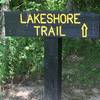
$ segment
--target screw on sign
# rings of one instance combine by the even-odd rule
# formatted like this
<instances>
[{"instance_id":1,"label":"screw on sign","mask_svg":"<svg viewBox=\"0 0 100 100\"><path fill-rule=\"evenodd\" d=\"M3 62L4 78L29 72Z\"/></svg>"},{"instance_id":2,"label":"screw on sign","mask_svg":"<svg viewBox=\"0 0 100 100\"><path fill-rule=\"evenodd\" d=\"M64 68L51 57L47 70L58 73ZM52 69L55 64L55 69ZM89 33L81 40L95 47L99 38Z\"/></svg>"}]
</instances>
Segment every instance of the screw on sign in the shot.
<instances>
[{"instance_id":1,"label":"screw on sign","mask_svg":"<svg viewBox=\"0 0 100 100\"><path fill-rule=\"evenodd\" d=\"M46 38L44 42L45 53L44 54L44 63L45 69L44 84L45 88L44 90L45 94L44 99L47 100L61 100L61 73L62 67L61 69L62 63L61 58L62 44L62 40L58 38L66 37L64 36L68 37L77 38L77 37L82 38L99 38L100 36L100 15L92 13L69 13L58 11L41 11L35 12L37 11L27 12L26 11L22 13L18 12L5 12L5 31L6 36L32 36L30 37L39 36L44 37Z\"/></svg>"}]
</instances>

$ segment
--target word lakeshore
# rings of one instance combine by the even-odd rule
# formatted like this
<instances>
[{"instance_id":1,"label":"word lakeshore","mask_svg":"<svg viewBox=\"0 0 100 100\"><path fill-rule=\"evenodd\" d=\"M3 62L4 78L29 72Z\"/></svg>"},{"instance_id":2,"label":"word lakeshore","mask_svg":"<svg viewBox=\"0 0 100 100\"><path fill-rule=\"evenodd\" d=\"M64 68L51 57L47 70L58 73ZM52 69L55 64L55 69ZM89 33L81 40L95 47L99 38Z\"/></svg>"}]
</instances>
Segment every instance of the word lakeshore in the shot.
<instances>
[{"instance_id":1,"label":"word lakeshore","mask_svg":"<svg viewBox=\"0 0 100 100\"><path fill-rule=\"evenodd\" d=\"M24 11L26 12L5 12L5 23L6 35L9 36L33 36L56 37L65 37L63 36L72 37L80 37L87 38L87 37L91 38L95 38L99 37L99 15L91 13L72 13L60 12L48 11L50 12L42 11L36 11L28 12Z\"/></svg>"},{"instance_id":2,"label":"word lakeshore","mask_svg":"<svg viewBox=\"0 0 100 100\"><path fill-rule=\"evenodd\" d=\"M62 23L60 24L66 24L64 23L71 24L69 23L74 24L80 24L79 20L78 19L79 15L80 17L80 13L70 14L55 14L47 13L49 14L43 13L39 14L28 14L26 17L26 19L24 19L25 15L21 14L20 15L20 22L21 24L32 23L36 24L37 23L46 24L50 24L55 23L53 24L60 23L58 24Z\"/></svg>"}]
</instances>

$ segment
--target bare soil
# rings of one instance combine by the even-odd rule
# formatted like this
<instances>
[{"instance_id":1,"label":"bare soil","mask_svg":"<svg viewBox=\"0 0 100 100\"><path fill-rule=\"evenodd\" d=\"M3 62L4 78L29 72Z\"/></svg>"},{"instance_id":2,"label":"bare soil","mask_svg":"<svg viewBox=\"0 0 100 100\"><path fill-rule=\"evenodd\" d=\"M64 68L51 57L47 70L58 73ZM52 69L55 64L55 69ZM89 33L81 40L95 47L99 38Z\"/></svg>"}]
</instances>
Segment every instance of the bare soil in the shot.
<instances>
[{"instance_id":1,"label":"bare soil","mask_svg":"<svg viewBox=\"0 0 100 100\"><path fill-rule=\"evenodd\" d=\"M1 88L0 99L1 100L43 100L43 94L44 96L43 90L44 92L43 81L41 80L37 80L39 81L29 81L24 84L8 84L2 87L4 88ZM89 88L84 89L81 89L73 87L66 87L64 84L62 87L62 100L100 100L100 90L99 88L95 88L87 89Z\"/></svg>"}]
</instances>

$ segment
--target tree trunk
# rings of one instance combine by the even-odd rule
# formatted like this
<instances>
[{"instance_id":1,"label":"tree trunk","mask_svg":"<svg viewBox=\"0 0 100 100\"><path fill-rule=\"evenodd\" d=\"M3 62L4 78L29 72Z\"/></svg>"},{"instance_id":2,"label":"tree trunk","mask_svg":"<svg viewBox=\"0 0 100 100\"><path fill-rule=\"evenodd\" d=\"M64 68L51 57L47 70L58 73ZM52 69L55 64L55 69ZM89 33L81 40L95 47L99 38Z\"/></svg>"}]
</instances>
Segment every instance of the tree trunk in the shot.
<instances>
[{"instance_id":1,"label":"tree trunk","mask_svg":"<svg viewBox=\"0 0 100 100\"><path fill-rule=\"evenodd\" d=\"M0 13L1 16L0 17L1 21L0 19L1 24L0 35L2 36L0 36L3 42L4 45L5 43L5 22L4 15L4 11L8 11L9 9L9 0L7 0L3 5L2 3L1 10L1 15Z\"/></svg>"}]
</instances>

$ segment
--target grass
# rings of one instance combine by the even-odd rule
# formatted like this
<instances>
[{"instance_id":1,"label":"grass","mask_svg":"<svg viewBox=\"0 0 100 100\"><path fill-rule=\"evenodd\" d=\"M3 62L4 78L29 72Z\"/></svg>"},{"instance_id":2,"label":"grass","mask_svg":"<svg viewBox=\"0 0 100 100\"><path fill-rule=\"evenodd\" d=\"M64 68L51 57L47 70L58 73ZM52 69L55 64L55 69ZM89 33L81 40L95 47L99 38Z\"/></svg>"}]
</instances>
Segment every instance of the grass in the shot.
<instances>
[{"instance_id":1,"label":"grass","mask_svg":"<svg viewBox=\"0 0 100 100\"><path fill-rule=\"evenodd\" d=\"M71 47L72 49L73 47L73 52L70 53L70 50L72 50L68 48L69 52L67 51L67 55L63 62L63 79L67 84L68 85L73 85L77 87L94 87L100 84L100 48L97 46L100 45L98 42L98 40L95 44L94 41L91 41L85 40L84 43L89 43L85 45L87 47L82 49L81 49L83 45L84 44L73 46L74 43L75 44L75 40L71 40L70 44L67 43L68 41L68 39L66 43L65 41L66 44L64 44L64 45L69 44L67 45L72 45ZM65 47L63 46L63 50L66 50L66 45ZM81 42L79 39L80 43L82 43L82 39ZM77 45L79 43L77 42L76 42ZM66 52L64 51L62 51L64 52Z\"/></svg>"}]
</instances>

